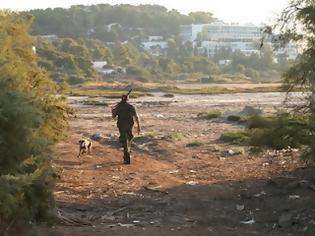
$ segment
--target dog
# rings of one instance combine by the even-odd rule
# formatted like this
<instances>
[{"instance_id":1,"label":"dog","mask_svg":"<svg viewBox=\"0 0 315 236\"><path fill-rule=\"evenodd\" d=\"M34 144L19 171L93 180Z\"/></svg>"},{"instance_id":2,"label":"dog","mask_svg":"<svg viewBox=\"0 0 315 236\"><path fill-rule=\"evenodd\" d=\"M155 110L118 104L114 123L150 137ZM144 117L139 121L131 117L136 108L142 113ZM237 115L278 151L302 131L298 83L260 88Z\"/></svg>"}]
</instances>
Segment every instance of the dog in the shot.
<instances>
[{"instance_id":1,"label":"dog","mask_svg":"<svg viewBox=\"0 0 315 236\"><path fill-rule=\"evenodd\" d=\"M92 142L90 140L82 138L82 139L79 140L79 153L77 157L79 158L81 155L87 152L89 153L87 154L91 154L92 148Z\"/></svg>"}]
</instances>

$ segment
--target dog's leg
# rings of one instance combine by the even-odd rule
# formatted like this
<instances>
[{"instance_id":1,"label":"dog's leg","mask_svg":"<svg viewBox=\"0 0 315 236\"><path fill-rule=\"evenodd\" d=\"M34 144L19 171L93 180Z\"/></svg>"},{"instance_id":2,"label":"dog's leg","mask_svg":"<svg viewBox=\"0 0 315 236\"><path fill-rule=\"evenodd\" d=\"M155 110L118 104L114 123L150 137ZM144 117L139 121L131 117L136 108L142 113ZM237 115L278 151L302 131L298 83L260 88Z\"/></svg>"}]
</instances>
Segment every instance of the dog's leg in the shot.
<instances>
[{"instance_id":1,"label":"dog's leg","mask_svg":"<svg viewBox=\"0 0 315 236\"><path fill-rule=\"evenodd\" d=\"M91 156L92 152L92 144L91 142L88 146L88 154L90 154Z\"/></svg>"},{"instance_id":2,"label":"dog's leg","mask_svg":"<svg viewBox=\"0 0 315 236\"><path fill-rule=\"evenodd\" d=\"M81 150L83 149L79 148L79 155L78 153L77 158L79 158L81 154Z\"/></svg>"}]
</instances>

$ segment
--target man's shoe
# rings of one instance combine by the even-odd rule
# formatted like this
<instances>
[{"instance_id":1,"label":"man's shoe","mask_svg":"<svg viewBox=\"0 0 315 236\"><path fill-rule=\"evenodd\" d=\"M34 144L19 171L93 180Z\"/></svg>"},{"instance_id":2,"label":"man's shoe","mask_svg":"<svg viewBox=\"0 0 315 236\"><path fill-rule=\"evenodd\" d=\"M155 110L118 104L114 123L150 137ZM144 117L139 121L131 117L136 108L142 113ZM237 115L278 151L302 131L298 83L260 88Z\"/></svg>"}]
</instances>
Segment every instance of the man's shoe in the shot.
<instances>
[{"instance_id":1,"label":"man's shoe","mask_svg":"<svg viewBox=\"0 0 315 236\"><path fill-rule=\"evenodd\" d=\"M130 165L130 161L126 161L126 159L123 163L127 165Z\"/></svg>"}]
</instances>

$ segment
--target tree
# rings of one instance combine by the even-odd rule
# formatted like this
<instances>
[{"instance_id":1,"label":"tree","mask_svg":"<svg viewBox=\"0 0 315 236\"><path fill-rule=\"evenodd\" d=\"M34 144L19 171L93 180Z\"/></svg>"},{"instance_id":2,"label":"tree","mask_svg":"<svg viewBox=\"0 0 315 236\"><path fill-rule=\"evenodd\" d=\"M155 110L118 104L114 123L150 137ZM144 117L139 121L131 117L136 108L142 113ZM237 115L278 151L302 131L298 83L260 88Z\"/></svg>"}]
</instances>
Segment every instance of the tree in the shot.
<instances>
[{"instance_id":1,"label":"tree","mask_svg":"<svg viewBox=\"0 0 315 236\"><path fill-rule=\"evenodd\" d=\"M46 73L38 67L36 54L32 51L32 38L27 34L31 24L32 18L23 19L15 13L0 11L0 30L1 34L0 41L1 46L0 51L0 144L0 234L4 235L9 230L16 230L18 225L46 220L51 214L54 207L53 190L54 184L57 177L51 166L52 150L53 145L64 137L64 132L67 127L67 119L68 109L63 98L57 95L57 86L48 78ZM10 232L9 235L21 235L16 232Z\"/></svg>"},{"instance_id":2,"label":"tree","mask_svg":"<svg viewBox=\"0 0 315 236\"><path fill-rule=\"evenodd\" d=\"M208 12L202 12L198 11L200 12L195 12L189 13L189 16L192 18L192 22L195 24L208 24L218 20L214 17L212 13Z\"/></svg>"},{"instance_id":3,"label":"tree","mask_svg":"<svg viewBox=\"0 0 315 236\"><path fill-rule=\"evenodd\" d=\"M281 45L284 45L289 42L292 41L304 46L302 54L294 65L284 74L284 83L287 90L289 92L296 88L303 89L309 93L305 104L300 107L297 107L297 110L302 111L308 115L308 135L307 139L308 147L305 153L305 157L311 158L314 162L315 146L315 75L315 70L314 66L315 62L315 4L315 0L292 0L287 8L283 10L282 14L277 23L273 28L269 27L265 28L266 33L272 34L272 31L279 33L272 39Z\"/></svg>"}]
</instances>

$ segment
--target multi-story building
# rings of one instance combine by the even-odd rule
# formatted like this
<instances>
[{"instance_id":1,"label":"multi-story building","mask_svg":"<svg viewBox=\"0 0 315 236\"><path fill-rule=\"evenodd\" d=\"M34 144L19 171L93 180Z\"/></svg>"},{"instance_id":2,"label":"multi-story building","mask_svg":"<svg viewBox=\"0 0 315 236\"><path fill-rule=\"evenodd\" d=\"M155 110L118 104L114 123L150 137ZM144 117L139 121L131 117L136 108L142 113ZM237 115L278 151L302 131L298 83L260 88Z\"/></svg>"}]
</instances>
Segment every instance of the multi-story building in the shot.
<instances>
[{"instance_id":1,"label":"multi-story building","mask_svg":"<svg viewBox=\"0 0 315 236\"><path fill-rule=\"evenodd\" d=\"M262 27L259 27L251 25L247 25L243 26L239 25L231 25L220 23L214 23L210 24L202 24L180 25L180 35L183 41L191 41L194 45L198 45L198 51L203 51L203 54L207 54L209 58L210 57L214 56L217 50L224 48L234 51L238 50L248 56L254 53L259 53L259 46L262 36ZM295 59L298 53L296 46L293 44L289 44L288 46L277 52L274 53L281 53L286 52L288 59Z\"/></svg>"}]
</instances>

